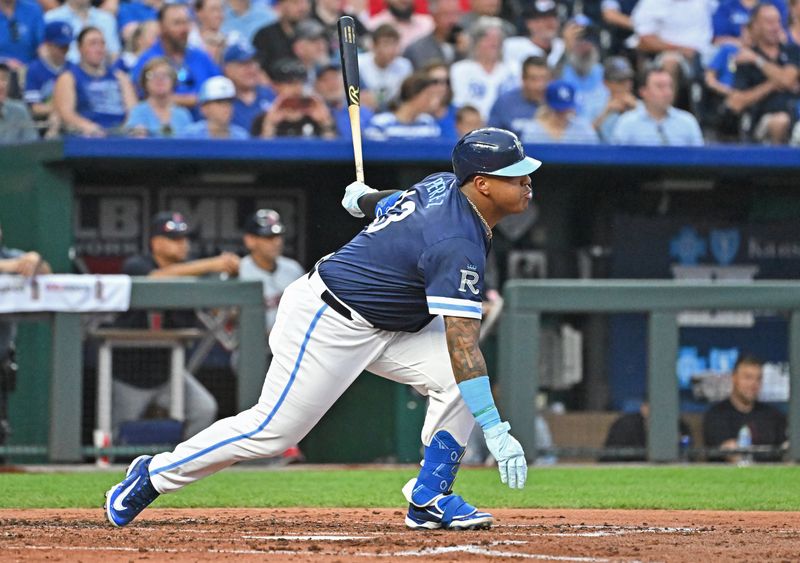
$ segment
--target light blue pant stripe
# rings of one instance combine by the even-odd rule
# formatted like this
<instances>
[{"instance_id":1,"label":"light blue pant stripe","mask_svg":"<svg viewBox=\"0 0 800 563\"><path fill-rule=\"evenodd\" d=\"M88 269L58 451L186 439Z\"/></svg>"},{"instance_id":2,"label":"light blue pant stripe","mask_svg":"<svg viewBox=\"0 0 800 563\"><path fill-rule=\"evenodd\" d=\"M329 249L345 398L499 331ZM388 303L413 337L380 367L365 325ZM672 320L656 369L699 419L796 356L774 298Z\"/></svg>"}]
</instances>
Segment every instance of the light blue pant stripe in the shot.
<instances>
[{"instance_id":1,"label":"light blue pant stripe","mask_svg":"<svg viewBox=\"0 0 800 563\"><path fill-rule=\"evenodd\" d=\"M163 472L171 470L181 465L189 462L231 443L251 437L264 429L273 418L284 401L295 379L300 367L307 345L319 319L328 307L326 303L316 313L306 333L291 375L277 402L265 420L253 431L235 436L217 443L176 462L164 467L150 470L149 472L151 476L157 475Z\"/></svg>"}]
</instances>

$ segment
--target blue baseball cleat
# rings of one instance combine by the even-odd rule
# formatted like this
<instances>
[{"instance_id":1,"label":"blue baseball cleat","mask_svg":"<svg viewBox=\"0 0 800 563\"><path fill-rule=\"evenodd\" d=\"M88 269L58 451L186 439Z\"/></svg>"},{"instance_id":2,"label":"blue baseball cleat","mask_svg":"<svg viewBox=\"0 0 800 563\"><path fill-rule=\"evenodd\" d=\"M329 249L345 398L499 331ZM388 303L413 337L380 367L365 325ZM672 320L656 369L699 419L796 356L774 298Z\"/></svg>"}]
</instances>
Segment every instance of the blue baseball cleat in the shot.
<instances>
[{"instance_id":1,"label":"blue baseball cleat","mask_svg":"<svg viewBox=\"0 0 800 563\"><path fill-rule=\"evenodd\" d=\"M139 513L156 499L160 495L150 482L149 467L152 456L142 455L133 460L127 470L125 479L113 487L106 493L105 509L108 522L117 527L122 527L131 522Z\"/></svg>"},{"instance_id":2,"label":"blue baseball cleat","mask_svg":"<svg viewBox=\"0 0 800 563\"><path fill-rule=\"evenodd\" d=\"M413 529L447 529L460 530L489 529L494 522L493 516L488 513L479 511L459 496L451 493L437 495L425 506L416 506L411 499L413 487L417 479L413 479L402 489L409 503L409 508L405 520L406 526Z\"/></svg>"}]
</instances>

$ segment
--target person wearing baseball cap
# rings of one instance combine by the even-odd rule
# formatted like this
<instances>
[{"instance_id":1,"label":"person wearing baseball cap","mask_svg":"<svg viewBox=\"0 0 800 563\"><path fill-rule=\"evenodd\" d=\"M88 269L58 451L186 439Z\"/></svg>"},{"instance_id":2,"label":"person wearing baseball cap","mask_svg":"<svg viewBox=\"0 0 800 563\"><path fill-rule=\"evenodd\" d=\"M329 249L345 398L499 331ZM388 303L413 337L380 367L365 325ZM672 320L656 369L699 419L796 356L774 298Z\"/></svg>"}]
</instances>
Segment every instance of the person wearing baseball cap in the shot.
<instances>
[{"instance_id":1,"label":"person wearing baseball cap","mask_svg":"<svg viewBox=\"0 0 800 563\"><path fill-rule=\"evenodd\" d=\"M241 259L239 267L239 279L258 281L262 282L265 308L265 323L267 339L267 368L273 356L268 341L269 334L275 323L278 305L285 290L293 282L307 273L299 262L282 255L286 229L278 212L272 209L264 208L256 211L247 218L243 226L243 242L249 254ZM295 443L285 450L278 459L280 463L286 464L304 459L303 454Z\"/></svg>"},{"instance_id":2,"label":"person wearing baseball cap","mask_svg":"<svg viewBox=\"0 0 800 563\"><path fill-rule=\"evenodd\" d=\"M560 22L559 22L557 5L554 0L531 0L525 4L522 13L522 19L528 32L526 36L510 37L504 42L504 55L506 60L520 68L525 59L531 56L537 56L545 58L551 69L555 68L561 60L566 50L565 42L559 35Z\"/></svg>"},{"instance_id":3,"label":"person wearing baseball cap","mask_svg":"<svg viewBox=\"0 0 800 563\"><path fill-rule=\"evenodd\" d=\"M198 101L201 113L205 118L204 120L194 123L187 127L180 136L184 138L203 139L249 139L248 131L241 127L231 123L233 115L233 103L236 97L236 90L234 84L229 78L222 76L216 76L210 78L203 83L198 94Z\"/></svg>"},{"instance_id":4,"label":"person wearing baseball cap","mask_svg":"<svg viewBox=\"0 0 800 563\"><path fill-rule=\"evenodd\" d=\"M237 255L230 253L223 253L215 257L189 261L190 237L193 231L184 215L176 211L157 212L151 219L149 230L149 241L150 253L129 258L123 263L122 272L129 275L157 277L199 276L216 273L234 275L238 272L239 261Z\"/></svg>"},{"instance_id":5,"label":"person wearing baseball cap","mask_svg":"<svg viewBox=\"0 0 800 563\"><path fill-rule=\"evenodd\" d=\"M545 106L538 109L535 118L522 125L521 140L525 143L561 143L584 144L597 144L599 140L597 134L589 121L576 115L576 92L573 85L563 80L553 80L547 87L545 95Z\"/></svg>"},{"instance_id":6,"label":"person wearing baseball cap","mask_svg":"<svg viewBox=\"0 0 800 563\"><path fill-rule=\"evenodd\" d=\"M233 116L231 122L249 132L256 117L270 108L275 98L275 94L272 89L261 84L261 71L258 63L255 49L247 43L234 43L225 50L223 57L223 74L233 82L236 92L236 96L233 102Z\"/></svg>"},{"instance_id":7,"label":"person wearing baseball cap","mask_svg":"<svg viewBox=\"0 0 800 563\"><path fill-rule=\"evenodd\" d=\"M633 70L629 62L625 57L613 56L607 59L604 65L604 83L609 92L609 98L604 109L592 123L602 141L610 142L611 135L618 119L622 114L635 108L639 103L633 92Z\"/></svg>"},{"instance_id":8,"label":"person wearing baseball cap","mask_svg":"<svg viewBox=\"0 0 800 563\"><path fill-rule=\"evenodd\" d=\"M149 252L129 257L123 264L121 273L132 276L144 276L150 278L175 278L214 275L233 276L238 273L239 257L235 254L226 252L214 257L189 260L190 239L193 229L185 216L177 210L160 211L152 216L149 225ZM123 422L142 419L150 406L168 404L171 369L169 355L148 351L144 358L140 349L117 350L114 356L112 424L116 435ZM185 372L183 376L185 400L183 438L192 436L215 421L217 417L218 407L216 399L191 373ZM139 310L126 312L117 319L116 326L154 330L195 327L198 322L193 311L186 310L146 311ZM146 369L141 368L145 360Z\"/></svg>"},{"instance_id":9,"label":"person wearing baseball cap","mask_svg":"<svg viewBox=\"0 0 800 563\"><path fill-rule=\"evenodd\" d=\"M272 209L259 209L247 218L243 227L243 242L249 253L240 261L239 278L243 280L262 280L266 310L266 327L268 334L274 325L278 303L283 292L290 283L304 274L305 270L297 261L282 255L284 247L284 237L286 229L278 212Z\"/></svg>"},{"instance_id":10,"label":"person wearing baseball cap","mask_svg":"<svg viewBox=\"0 0 800 563\"><path fill-rule=\"evenodd\" d=\"M55 82L59 74L64 70L66 63L66 55L73 38L72 28L69 23L61 21L51 21L45 25L44 40L40 49L40 56L29 65L25 76L24 99L29 106L35 121L47 121L54 115L51 100Z\"/></svg>"},{"instance_id":11,"label":"person wearing baseball cap","mask_svg":"<svg viewBox=\"0 0 800 563\"><path fill-rule=\"evenodd\" d=\"M317 20L308 18L298 23L292 47L293 54L303 65L306 70L306 87L312 87L315 79L317 70L330 62L329 47L325 27Z\"/></svg>"}]
</instances>

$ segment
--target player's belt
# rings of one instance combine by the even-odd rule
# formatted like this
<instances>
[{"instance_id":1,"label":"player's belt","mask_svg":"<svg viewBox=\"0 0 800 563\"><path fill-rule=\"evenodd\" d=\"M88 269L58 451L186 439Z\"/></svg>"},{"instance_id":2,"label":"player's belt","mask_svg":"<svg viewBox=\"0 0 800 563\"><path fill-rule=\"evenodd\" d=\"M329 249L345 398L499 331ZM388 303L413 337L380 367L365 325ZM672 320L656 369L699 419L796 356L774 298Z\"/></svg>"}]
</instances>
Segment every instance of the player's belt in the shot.
<instances>
[{"instance_id":1,"label":"player's belt","mask_svg":"<svg viewBox=\"0 0 800 563\"><path fill-rule=\"evenodd\" d=\"M348 320L352 320L352 316L351 311L332 294L328 289L324 289L320 294L320 298L336 312ZM310 280L316 272L316 264L307 275Z\"/></svg>"}]
</instances>

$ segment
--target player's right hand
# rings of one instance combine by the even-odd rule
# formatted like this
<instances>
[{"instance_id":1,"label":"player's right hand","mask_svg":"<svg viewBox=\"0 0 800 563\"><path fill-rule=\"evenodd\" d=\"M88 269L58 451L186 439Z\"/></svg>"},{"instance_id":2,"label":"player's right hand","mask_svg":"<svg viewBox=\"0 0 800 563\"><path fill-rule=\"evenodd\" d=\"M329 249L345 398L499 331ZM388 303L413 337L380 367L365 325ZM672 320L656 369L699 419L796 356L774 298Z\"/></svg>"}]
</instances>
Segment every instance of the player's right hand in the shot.
<instances>
[{"instance_id":1,"label":"player's right hand","mask_svg":"<svg viewBox=\"0 0 800 563\"><path fill-rule=\"evenodd\" d=\"M484 435L488 449L497 462L502 483L506 484L511 488L523 488L527 477L527 463L524 452L519 442L509 434L510 426L509 422L502 422L484 431Z\"/></svg>"},{"instance_id":2,"label":"player's right hand","mask_svg":"<svg viewBox=\"0 0 800 563\"><path fill-rule=\"evenodd\" d=\"M342 200L342 205L352 216L360 218L365 216L364 215L363 211L359 208L358 203L359 198L368 193L378 191L368 186L363 182L355 181L348 185L345 190L345 194Z\"/></svg>"}]
</instances>

